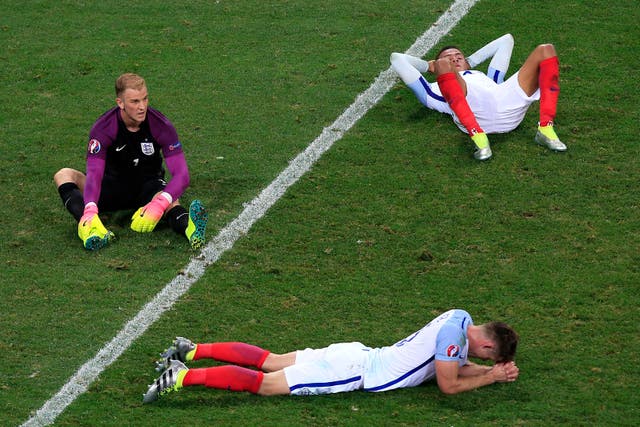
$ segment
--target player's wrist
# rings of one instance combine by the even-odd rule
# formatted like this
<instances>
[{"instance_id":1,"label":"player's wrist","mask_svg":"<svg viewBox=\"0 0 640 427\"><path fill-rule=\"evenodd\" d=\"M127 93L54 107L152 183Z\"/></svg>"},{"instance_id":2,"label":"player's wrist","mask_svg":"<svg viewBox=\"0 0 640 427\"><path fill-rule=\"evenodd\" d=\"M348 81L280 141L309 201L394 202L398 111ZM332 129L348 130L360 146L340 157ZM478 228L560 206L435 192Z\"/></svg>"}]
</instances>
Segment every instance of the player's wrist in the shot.
<instances>
[{"instance_id":1,"label":"player's wrist","mask_svg":"<svg viewBox=\"0 0 640 427\"><path fill-rule=\"evenodd\" d=\"M496 367L496 365L493 365L486 373L486 375L490 378L490 382L493 383L499 382L499 378L498 373Z\"/></svg>"},{"instance_id":2,"label":"player's wrist","mask_svg":"<svg viewBox=\"0 0 640 427\"><path fill-rule=\"evenodd\" d=\"M170 204L173 202L173 198L170 193L164 191L160 193L158 197L162 197L168 201L168 204Z\"/></svg>"},{"instance_id":3,"label":"player's wrist","mask_svg":"<svg viewBox=\"0 0 640 427\"><path fill-rule=\"evenodd\" d=\"M163 214L172 202L172 198L170 194L165 192L162 192L155 197L150 204L154 210L161 210Z\"/></svg>"},{"instance_id":4,"label":"player's wrist","mask_svg":"<svg viewBox=\"0 0 640 427\"><path fill-rule=\"evenodd\" d=\"M94 215L98 213L98 208L96 203L94 202L90 202L85 205L85 206L83 214L84 216L89 215Z\"/></svg>"}]
</instances>

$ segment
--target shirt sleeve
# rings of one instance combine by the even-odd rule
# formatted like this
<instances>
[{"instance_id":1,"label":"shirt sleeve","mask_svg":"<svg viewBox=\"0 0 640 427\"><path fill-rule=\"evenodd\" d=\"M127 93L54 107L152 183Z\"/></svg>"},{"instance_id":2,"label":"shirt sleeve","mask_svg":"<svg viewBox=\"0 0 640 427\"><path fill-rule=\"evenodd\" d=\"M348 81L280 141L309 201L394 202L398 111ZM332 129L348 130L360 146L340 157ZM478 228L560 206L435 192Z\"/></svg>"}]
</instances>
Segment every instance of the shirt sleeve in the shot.
<instances>
[{"instance_id":1,"label":"shirt sleeve","mask_svg":"<svg viewBox=\"0 0 640 427\"><path fill-rule=\"evenodd\" d=\"M100 196L102 180L105 168L105 160L102 158L94 156L88 156L87 158L86 181L83 196L85 205L88 203L93 202L97 204Z\"/></svg>"},{"instance_id":2,"label":"shirt sleeve","mask_svg":"<svg viewBox=\"0 0 640 427\"><path fill-rule=\"evenodd\" d=\"M440 330L436 338L436 350L435 359L442 361L459 361L459 357L461 356L464 346L465 341L464 332L458 327L452 324L445 324Z\"/></svg>"},{"instance_id":3,"label":"shirt sleeve","mask_svg":"<svg viewBox=\"0 0 640 427\"><path fill-rule=\"evenodd\" d=\"M173 198L173 200L177 200L184 192L190 183L190 178L186 160L184 154L181 152L164 158L171 177L164 191L168 192Z\"/></svg>"},{"instance_id":4,"label":"shirt sleeve","mask_svg":"<svg viewBox=\"0 0 640 427\"><path fill-rule=\"evenodd\" d=\"M102 180L105 172L107 150L116 138L118 129L118 120L119 108L115 107L106 112L95 122L90 131L86 159L86 181L83 195L85 204L92 202L97 204L100 197Z\"/></svg>"},{"instance_id":5,"label":"shirt sleeve","mask_svg":"<svg viewBox=\"0 0 640 427\"><path fill-rule=\"evenodd\" d=\"M488 68L487 75L499 84L503 81L509 67L510 60L514 44L514 40L512 34L505 34L489 43L466 58L471 68L474 68L488 59L492 58Z\"/></svg>"}]
</instances>

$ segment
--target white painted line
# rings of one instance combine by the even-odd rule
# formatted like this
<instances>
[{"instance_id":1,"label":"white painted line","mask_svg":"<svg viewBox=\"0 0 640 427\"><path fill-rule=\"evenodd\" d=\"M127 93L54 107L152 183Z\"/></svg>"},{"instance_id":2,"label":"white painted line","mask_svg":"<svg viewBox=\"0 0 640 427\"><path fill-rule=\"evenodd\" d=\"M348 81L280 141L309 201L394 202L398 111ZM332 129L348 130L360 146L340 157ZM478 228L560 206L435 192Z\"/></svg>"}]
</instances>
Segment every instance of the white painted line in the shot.
<instances>
[{"instance_id":1,"label":"white painted line","mask_svg":"<svg viewBox=\"0 0 640 427\"><path fill-rule=\"evenodd\" d=\"M397 81L397 76L390 66L379 75L368 89L359 95L353 103L281 172L279 176L252 201L247 204L240 215L219 232L217 236L207 244L199 256L191 260L182 273L165 286L134 318L127 322L123 329L90 360L85 363L50 400L45 403L23 426L39 426L50 425L80 394L84 393L100 374L111 364L166 311L173 306L205 272L206 267L217 261L223 253L232 248L236 241L248 232L254 223L262 217L302 175L309 171L313 164L387 93ZM478 0L457 0L407 51L408 55L423 56L466 15L469 10Z\"/></svg>"}]
</instances>

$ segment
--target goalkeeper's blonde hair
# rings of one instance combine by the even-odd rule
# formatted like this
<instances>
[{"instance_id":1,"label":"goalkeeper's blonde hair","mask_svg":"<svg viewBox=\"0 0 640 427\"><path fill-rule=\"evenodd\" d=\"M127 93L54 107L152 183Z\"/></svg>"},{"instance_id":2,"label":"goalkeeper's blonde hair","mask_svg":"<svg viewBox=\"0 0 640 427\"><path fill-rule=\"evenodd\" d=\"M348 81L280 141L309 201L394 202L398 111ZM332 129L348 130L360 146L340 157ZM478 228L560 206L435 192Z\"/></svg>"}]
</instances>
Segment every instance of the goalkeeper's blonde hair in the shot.
<instances>
[{"instance_id":1,"label":"goalkeeper's blonde hair","mask_svg":"<svg viewBox=\"0 0 640 427\"><path fill-rule=\"evenodd\" d=\"M121 98L123 93L127 89L131 89L140 90L146 86L145 80L140 76L136 74L132 73L125 73L118 77L115 83L115 87L116 97Z\"/></svg>"}]
</instances>

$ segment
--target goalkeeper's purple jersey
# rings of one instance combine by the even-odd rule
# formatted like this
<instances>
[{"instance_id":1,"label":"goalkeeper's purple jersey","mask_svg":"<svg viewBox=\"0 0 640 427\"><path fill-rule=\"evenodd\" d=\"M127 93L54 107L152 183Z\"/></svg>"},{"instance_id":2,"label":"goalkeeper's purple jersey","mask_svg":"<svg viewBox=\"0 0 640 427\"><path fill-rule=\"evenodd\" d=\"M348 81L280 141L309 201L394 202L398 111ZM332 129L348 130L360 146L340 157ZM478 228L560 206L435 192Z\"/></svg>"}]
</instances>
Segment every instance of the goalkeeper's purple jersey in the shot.
<instances>
[{"instance_id":1,"label":"goalkeeper's purple jersey","mask_svg":"<svg viewBox=\"0 0 640 427\"><path fill-rule=\"evenodd\" d=\"M123 181L132 183L152 177L164 178L164 170L162 164L163 156L168 165L173 165L172 177L187 177L183 179L172 180L165 190L176 199L183 193L188 184L188 172L181 144L174 126L163 114L152 108L148 107L146 118L137 132L129 131L123 121L118 107L114 107L102 115L95 123L90 132L87 153L87 180L84 193L85 203L99 200L102 177L106 175Z\"/></svg>"},{"instance_id":2,"label":"goalkeeper's purple jersey","mask_svg":"<svg viewBox=\"0 0 640 427\"><path fill-rule=\"evenodd\" d=\"M468 326L473 324L471 316L465 310L455 309L446 312L434 319L417 332L391 346L373 349L369 350L368 361L364 377L364 389L368 391L384 391L399 388L416 386L435 377L435 360L448 361L456 361L461 366L466 365L468 358L468 347L467 332Z\"/></svg>"}]
</instances>

